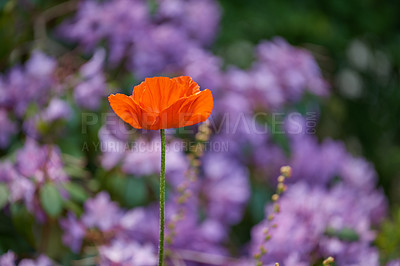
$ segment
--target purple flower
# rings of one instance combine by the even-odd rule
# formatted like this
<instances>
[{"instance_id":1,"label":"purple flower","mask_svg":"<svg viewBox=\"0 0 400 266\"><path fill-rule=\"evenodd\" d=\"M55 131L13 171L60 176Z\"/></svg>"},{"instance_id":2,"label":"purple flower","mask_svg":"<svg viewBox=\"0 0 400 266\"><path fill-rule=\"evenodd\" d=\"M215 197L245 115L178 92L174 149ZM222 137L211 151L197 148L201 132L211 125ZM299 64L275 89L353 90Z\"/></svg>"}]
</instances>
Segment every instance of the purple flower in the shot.
<instances>
[{"instance_id":1,"label":"purple flower","mask_svg":"<svg viewBox=\"0 0 400 266\"><path fill-rule=\"evenodd\" d=\"M122 141L113 135L111 130L106 127L102 127L99 131L100 146L102 149L102 153L101 162L103 167L107 170L109 170L116 166L120 162L121 162L124 157L126 153L126 143Z\"/></svg>"},{"instance_id":2,"label":"purple flower","mask_svg":"<svg viewBox=\"0 0 400 266\"><path fill-rule=\"evenodd\" d=\"M348 154L343 160L340 169L340 175L345 181L351 185L360 189L369 190L373 190L377 179L377 174L371 163L367 162L365 159L359 158L355 158Z\"/></svg>"},{"instance_id":3,"label":"purple flower","mask_svg":"<svg viewBox=\"0 0 400 266\"><path fill-rule=\"evenodd\" d=\"M61 157L60 150L55 146L39 146L33 139L28 139L25 144L24 147L17 152L17 156L16 165L18 172L24 176L29 178L33 178L40 183L42 183L47 179L52 180L58 182L64 182L68 180L67 176L63 169L63 163Z\"/></svg>"},{"instance_id":4,"label":"purple flower","mask_svg":"<svg viewBox=\"0 0 400 266\"><path fill-rule=\"evenodd\" d=\"M188 48L187 52L183 58L183 70L182 70L184 74L190 76L203 88L207 88L212 90L213 96L218 96L219 91L217 90L222 87L223 81L223 75L221 70L222 66L222 60L201 48L197 46L192 46Z\"/></svg>"},{"instance_id":5,"label":"purple flower","mask_svg":"<svg viewBox=\"0 0 400 266\"><path fill-rule=\"evenodd\" d=\"M112 229L116 225L117 225L121 217L121 212L117 204L111 201L109 195L105 192L101 192L94 198L90 199L85 202L85 212L82 216L82 223L88 228L92 227L96 227L102 231L106 231Z\"/></svg>"},{"instance_id":6,"label":"purple flower","mask_svg":"<svg viewBox=\"0 0 400 266\"><path fill-rule=\"evenodd\" d=\"M122 168L124 172L139 176L143 176L157 174L157 176L161 169L160 159L161 143L159 139L153 139L149 141L142 138L135 141L131 151L127 152L123 162ZM178 141L172 141L166 145L166 173L170 182L176 184L182 181L185 172L188 168L188 163L183 153L183 143Z\"/></svg>"},{"instance_id":7,"label":"purple flower","mask_svg":"<svg viewBox=\"0 0 400 266\"><path fill-rule=\"evenodd\" d=\"M145 1L129 0L115 0L110 2L100 3L93 1L84 1L81 5L75 18L61 27L60 34L64 37L76 41L84 46L88 50L93 50L100 40L107 40L109 44L110 54L110 59L113 64L119 63L128 52L133 40L134 35L145 31L148 24L149 16L150 15Z\"/></svg>"},{"instance_id":8,"label":"purple flower","mask_svg":"<svg viewBox=\"0 0 400 266\"><path fill-rule=\"evenodd\" d=\"M10 163L12 162L7 160L7 161L0 162L0 182L8 183L17 178L18 178L18 174L15 169L12 163Z\"/></svg>"},{"instance_id":9,"label":"purple flower","mask_svg":"<svg viewBox=\"0 0 400 266\"><path fill-rule=\"evenodd\" d=\"M124 172L135 175L142 176L157 174L159 167L160 169L159 162L160 160L161 142L156 140L149 142L143 139L138 139L135 143L133 150L127 154L123 164L123 168Z\"/></svg>"},{"instance_id":10,"label":"purple flower","mask_svg":"<svg viewBox=\"0 0 400 266\"><path fill-rule=\"evenodd\" d=\"M1 256L0 257L0 265L5 266L13 266L17 265L15 263L16 258L15 254L11 251L9 251Z\"/></svg>"},{"instance_id":11,"label":"purple flower","mask_svg":"<svg viewBox=\"0 0 400 266\"><path fill-rule=\"evenodd\" d=\"M103 49L98 49L100 50L96 50L91 59L80 68L80 73L82 77L88 79L96 75L102 71L105 58L105 50Z\"/></svg>"},{"instance_id":12,"label":"purple flower","mask_svg":"<svg viewBox=\"0 0 400 266\"><path fill-rule=\"evenodd\" d=\"M240 93L246 96L255 110L273 110L278 108L288 102L298 101L306 90L319 96L324 96L328 94L327 85L323 79L317 64L311 55L307 51L291 46L282 39L277 38L272 41L259 44L257 48L257 59L253 64L249 70L242 70L232 67L226 72L226 88Z\"/></svg>"},{"instance_id":13,"label":"purple flower","mask_svg":"<svg viewBox=\"0 0 400 266\"><path fill-rule=\"evenodd\" d=\"M42 112L41 117L43 120L47 122L51 122L57 120L67 120L71 117L72 113L72 110L68 103L62 100L57 98L53 98L50 102L47 108Z\"/></svg>"},{"instance_id":14,"label":"purple flower","mask_svg":"<svg viewBox=\"0 0 400 266\"><path fill-rule=\"evenodd\" d=\"M103 97L105 96L106 90L106 81L104 76L102 72L102 67L105 55L103 50L98 50L93 56L91 60L81 67L80 72L82 76L83 81L76 86L74 90L74 98L76 102L80 107L85 108L91 110L95 110L99 108Z\"/></svg>"},{"instance_id":15,"label":"purple flower","mask_svg":"<svg viewBox=\"0 0 400 266\"><path fill-rule=\"evenodd\" d=\"M46 256L44 255L40 255L36 260L36 261L32 259L25 259L21 260L21 262L17 265L20 266L52 266L53 264L51 260Z\"/></svg>"},{"instance_id":16,"label":"purple flower","mask_svg":"<svg viewBox=\"0 0 400 266\"><path fill-rule=\"evenodd\" d=\"M397 260L393 260L386 264L386 266L400 266L400 259L395 259Z\"/></svg>"},{"instance_id":17,"label":"purple flower","mask_svg":"<svg viewBox=\"0 0 400 266\"><path fill-rule=\"evenodd\" d=\"M18 117L22 117L26 115L26 111L28 106L33 103L40 107L47 103L51 91L55 85L54 72L56 65L55 60L36 50L32 55L30 59L26 62L25 66L17 66L11 69L2 79L0 87L0 106L8 108L14 111L14 112Z\"/></svg>"},{"instance_id":18,"label":"purple flower","mask_svg":"<svg viewBox=\"0 0 400 266\"><path fill-rule=\"evenodd\" d=\"M81 249L82 241L85 236L86 232L86 229L82 222L79 221L73 213L68 213L67 217L64 219L60 220L60 225L61 227L64 231L62 238L63 243L69 247L72 251L77 252Z\"/></svg>"},{"instance_id":19,"label":"purple flower","mask_svg":"<svg viewBox=\"0 0 400 266\"><path fill-rule=\"evenodd\" d=\"M23 128L27 136L35 139L39 139L46 131L50 127L52 122L59 120L68 120L72 114L72 110L68 103L62 100L57 98L53 98L50 102L46 109L43 110L39 113L31 117L25 119L23 124ZM45 129L45 131L42 130Z\"/></svg>"},{"instance_id":20,"label":"purple flower","mask_svg":"<svg viewBox=\"0 0 400 266\"><path fill-rule=\"evenodd\" d=\"M204 171L207 179L204 185L203 184L204 193L208 201L207 207L209 217L216 219L225 223L231 224L239 221L242 216L243 209L249 197L250 191L248 180L248 173L246 169L223 153L208 153L204 159Z\"/></svg>"},{"instance_id":21,"label":"purple flower","mask_svg":"<svg viewBox=\"0 0 400 266\"><path fill-rule=\"evenodd\" d=\"M33 77L38 78L47 78L52 75L57 65L56 61L52 58L49 57L43 53L39 51L34 51L25 66L27 74Z\"/></svg>"},{"instance_id":22,"label":"purple flower","mask_svg":"<svg viewBox=\"0 0 400 266\"><path fill-rule=\"evenodd\" d=\"M130 242L116 240L111 244L107 246L103 246L99 248L100 258L100 265L105 266L117 265L132 266L147 266L156 265L157 261L156 251L153 246L148 244L142 245L134 241L128 241Z\"/></svg>"},{"instance_id":23,"label":"purple flower","mask_svg":"<svg viewBox=\"0 0 400 266\"><path fill-rule=\"evenodd\" d=\"M203 235L204 238L209 241L213 243L220 243L227 238L227 231L224 225L217 221L212 219L206 219L201 225L200 230Z\"/></svg>"},{"instance_id":24,"label":"purple flower","mask_svg":"<svg viewBox=\"0 0 400 266\"><path fill-rule=\"evenodd\" d=\"M124 214L120 221L120 225L123 229L127 231L140 227L140 223L144 221L145 218L146 220L146 213L144 209L139 207L129 211Z\"/></svg>"},{"instance_id":25,"label":"purple flower","mask_svg":"<svg viewBox=\"0 0 400 266\"><path fill-rule=\"evenodd\" d=\"M276 76L281 78L281 84L286 92L289 99L295 99L299 97L302 90L308 89L311 92L320 96L325 96L328 92L326 83L322 78L319 67L309 52L305 50L296 48L292 46L284 40L280 38L276 38L270 42L264 42L259 45L257 50L260 61L268 64L274 68L274 72Z\"/></svg>"},{"instance_id":26,"label":"purple flower","mask_svg":"<svg viewBox=\"0 0 400 266\"><path fill-rule=\"evenodd\" d=\"M35 186L33 182L29 179L26 177L20 176L18 176L9 182L10 196L10 200L11 202L15 202L20 200L24 200L26 204L30 205L33 204L34 193L35 191Z\"/></svg>"},{"instance_id":27,"label":"purple flower","mask_svg":"<svg viewBox=\"0 0 400 266\"><path fill-rule=\"evenodd\" d=\"M61 35L67 38L74 40L78 40L82 43L84 47L92 49L96 45L99 40L105 36L105 26L102 22L103 18L104 18L101 6L94 1L85 1L80 4L77 15L74 21L70 21L63 25L60 30Z\"/></svg>"},{"instance_id":28,"label":"purple flower","mask_svg":"<svg viewBox=\"0 0 400 266\"><path fill-rule=\"evenodd\" d=\"M200 59L202 51L201 47L211 42L215 35L218 25L220 14L219 8L215 1L209 0L194 1L170 0L160 0L156 13L152 15L145 2L134 0L115 0L105 3L97 3L93 1L85 1L81 6L75 19L61 27L61 34L68 39L76 40L89 50L94 50L96 46L103 39L108 43L111 66L116 66L125 58L130 58L127 68L135 71L135 75L142 78L162 73L195 72L190 65L194 58L198 63L205 62L201 65L209 65L208 61ZM207 72L213 75L213 79L219 75L211 69ZM182 54L186 58L182 61ZM202 77L207 78L206 73ZM206 69L202 67L198 69Z\"/></svg>"},{"instance_id":29,"label":"purple flower","mask_svg":"<svg viewBox=\"0 0 400 266\"><path fill-rule=\"evenodd\" d=\"M163 24L149 27L145 35L139 37L135 43L134 49L131 57L131 61L129 67L134 70L137 76L142 79L146 77L155 75L159 73L171 73L179 71L182 67L182 54L186 54L192 43L182 31L181 31L172 24L163 23Z\"/></svg>"},{"instance_id":30,"label":"purple flower","mask_svg":"<svg viewBox=\"0 0 400 266\"><path fill-rule=\"evenodd\" d=\"M209 44L214 38L217 31L220 17L220 11L216 1L208 0L191 1L173 0L158 0L159 4L156 15L158 20L168 20L175 24L175 26L188 35L203 44Z\"/></svg>"},{"instance_id":31,"label":"purple flower","mask_svg":"<svg viewBox=\"0 0 400 266\"><path fill-rule=\"evenodd\" d=\"M346 158L347 154L342 143L333 141L328 139L324 141L320 146L316 140L310 136L305 136L305 137L294 140L291 145L292 155L289 163L293 169L293 180L306 180L312 184L317 184L326 185L335 177L339 174L340 167Z\"/></svg>"},{"instance_id":32,"label":"purple flower","mask_svg":"<svg viewBox=\"0 0 400 266\"><path fill-rule=\"evenodd\" d=\"M377 206L370 206L368 200L371 196L367 194L362 196L351 188L344 185L338 185L329 190L317 186L313 188L304 183L290 184L288 189L279 201L281 211L272 222L278 224L277 228L270 230L272 238L264 245L268 252L264 258L266 262L282 261L291 254L297 254L301 261L311 263L311 254L319 254L320 257L333 256L340 265L350 263L361 265L365 258L359 255L369 253L371 243L375 237L374 232L370 229L372 217ZM252 236L252 252L257 253L264 236L263 230L269 222L264 221L253 229ZM374 257L369 257L370 264L364 265L376 265ZM384 206L384 202L380 201L377 205ZM270 214L272 206L267 209Z\"/></svg>"},{"instance_id":33,"label":"purple flower","mask_svg":"<svg viewBox=\"0 0 400 266\"><path fill-rule=\"evenodd\" d=\"M192 36L203 44L210 44L213 40L217 32L218 26L219 28L220 12L219 7L216 1L210 0L193 0L185 2L184 11L184 17L180 17L183 19L182 23L183 27L187 29L188 35Z\"/></svg>"},{"instance_id":34,"label":"purple flower","mask_svg":"<svg viewBox=\"0 0 400 266\"><path fill-rule=\"evenodd\" d=\"M76 102L80 107L85 108L91 110L95 110L99 108L103 97L105 94L106 87L105 80L103 75L99 74L88 80L84 81L76 86L74 90L74 97Z\"/></svg>"}]
</instances>

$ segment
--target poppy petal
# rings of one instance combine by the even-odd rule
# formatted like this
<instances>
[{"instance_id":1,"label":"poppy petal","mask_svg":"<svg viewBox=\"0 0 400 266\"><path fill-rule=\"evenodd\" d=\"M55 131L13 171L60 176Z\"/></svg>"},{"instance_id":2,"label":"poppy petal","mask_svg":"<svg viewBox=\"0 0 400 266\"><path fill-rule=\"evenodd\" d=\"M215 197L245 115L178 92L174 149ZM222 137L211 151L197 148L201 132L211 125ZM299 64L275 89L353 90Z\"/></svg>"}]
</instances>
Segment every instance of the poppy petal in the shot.
<instances>
[{"instance_id":1,"label":"poppy petal","mask_svg":"<svg viewBox=\"0 0 400 266\"><path fill-rule=\"evenodd\" d=\"M153 78L146 78L144 82L134 88L132 96L135 101L145 110L152 113L160 113L180 99L184 95L185 91L185 87L179 83L167 77L155 77Z\"/></svg>"},{"instance_id":2,"label":"poppy petal","mask_svg":"<svg viewBox=\"0 0 400 266\"><path fill-rule=\"evenodd\" d=\"M125 122L129 124L133 127L139 129L143 128L142 127L142 121L141 119L142 115L142 111L138 104L133 101L132 98L126 95L122 94L113 94L108 97L108 99L112 108L117 115Z\"/></svg>"},{"instance_id":3,"label":"poppy petal","mask_svg":"<svg viewBox=\"0 0 400 266\"><path fill-rule=\"evenodd\" d=\"M185 112L189 114L192 113L191 117L187 120L185 122L184 126L189 126L206 121L211 114L213 109L214 104L212 94L210 90L206 89L198 93L198 97L196 97L193 101L189 102L185 102L180 111L181 112Z\"/></svg>"},{"instance_id":4,"label":"poppy petal","mask_svg":"<svg viewBox=\"0 0 400 266\"><path fill-rule=\"evenodd\" d=\"M200 87L197 83L193 81L191 77L187 76L179 76L181 77L177 77L173 78L173 80L184 86L185 90L184 89L184 94L180 97L188 97L199 92L200 91Z\"/></svg>"},{"instance_id":5,"label":"poppy petal","mask_svg":"<svg viewBox=\"0 0 400 266\"><path fill-rule=\"evenodd\" d=\"M211 92L208 90L204 90L193 95L187 98L182 98L172 105L167 109L160 114L160 122L159 124L160 128L176 128L193 125L204 121L208 118L212 111L213 107L213 100Z\"/></svg>"}]
</instances>

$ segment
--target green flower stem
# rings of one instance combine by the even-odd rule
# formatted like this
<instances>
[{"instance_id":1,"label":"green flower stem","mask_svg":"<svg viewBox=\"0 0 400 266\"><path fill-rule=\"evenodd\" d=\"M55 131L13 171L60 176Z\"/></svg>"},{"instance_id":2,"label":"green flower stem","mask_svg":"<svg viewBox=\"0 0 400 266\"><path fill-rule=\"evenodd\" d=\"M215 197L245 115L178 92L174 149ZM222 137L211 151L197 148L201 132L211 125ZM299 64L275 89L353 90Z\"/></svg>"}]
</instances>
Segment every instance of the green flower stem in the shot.
<instances>
[{"instance_id":1,"label":"green flower stem","mask_svg":"<svg viewBox=\"0 0 400 266\"><path fill-rule=\"evenodd\" d=\"M164 227L165 220L164 216L165 196L165 131L164 129L160 129L161 141L161 162L160 183L160 228L159 249L159 266L163 266L164 246Z\"/></svg>"}]
</instances>

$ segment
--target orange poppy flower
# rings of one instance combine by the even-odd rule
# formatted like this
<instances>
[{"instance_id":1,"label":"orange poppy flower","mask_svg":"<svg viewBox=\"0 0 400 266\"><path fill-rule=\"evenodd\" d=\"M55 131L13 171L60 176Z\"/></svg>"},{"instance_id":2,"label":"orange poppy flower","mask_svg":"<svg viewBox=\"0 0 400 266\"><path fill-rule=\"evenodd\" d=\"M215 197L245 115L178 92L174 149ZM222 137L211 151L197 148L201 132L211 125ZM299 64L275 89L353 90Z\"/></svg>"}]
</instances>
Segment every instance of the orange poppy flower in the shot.
<instances>
[{"instance_id":1,"label":"orange poppy flower","mask_svg":"<svg viewBox=\"0 0 400 266\"><path fill-rule=\"evenodd\" d=\"M187 76L173 78L163 77L146 78L144 82L134 87L133 92L131 96L120 94L110 95L108 99L113 110L121 119L135 128L140 129L148 129L155 130L188 126L203 122L210 116L213 108L213 98L211 93L208 89L201 91L199 85Z\"/></svg>"}]
</instances>

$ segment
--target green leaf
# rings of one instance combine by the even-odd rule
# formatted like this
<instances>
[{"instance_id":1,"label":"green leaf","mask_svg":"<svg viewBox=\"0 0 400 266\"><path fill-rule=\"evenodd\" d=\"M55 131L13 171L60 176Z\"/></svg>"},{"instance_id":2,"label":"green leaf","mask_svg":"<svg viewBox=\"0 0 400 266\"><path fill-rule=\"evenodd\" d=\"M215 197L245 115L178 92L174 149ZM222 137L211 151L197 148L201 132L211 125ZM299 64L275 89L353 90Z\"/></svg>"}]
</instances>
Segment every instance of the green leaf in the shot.
<instances>
[{"instance_id":1,"label":"green leaf","mask_svg":"<svg viewBox=\"0 0 400 266\"><path fill-rule=\"evenodd\" d=\"M332 237L336 237L343 241L352 242L358 241L359 240L359 236L355 230L354 229L345 227L339 230L335 230L335 229L331 227L327 227L325 231L325 235Z\"/></svg>"},{"instance_id":2,"label":"green leaf","mask_svg":"<svg viewBox=\"0 0 400 266\"><path fill-rule=\"evenodd\" d=\"M10 205L10 208L12 220L13 225L16 231L29 243L34 247L35 243L33 232L34 217L33 216L22 204L15 203Z\"/></svg>"},{"instance_id":3,"label":"green leaf","mask_svg":"<svg viewBox=\"0 0 400 266\"><path fill-rule=\"evenodd\" d=\"M82 213L83 212L80 206L74 202L70 200L68 200L64 202L64 205L67 210L71 211L77 215L79 217Z\"/></svg>"},{"instance_id":4,"label":"green leaf","mask_svg":"<svg viewBox=\"0 0 400 266\"><path fill-rule=\"evenodd\" d=\"M144 204L146 200L147 196L147 188L145 183L143 179L140 179L131 177L125 179L124 194L124 200L127 207L133 207Z\"/></svg>"},{"instance_id":5,"label":"green leaf","mask_svg":"<svg viewBox=\"0 0 400 266\"><path fill-rule=\"evenodd\" d=\"M61 212L62 210L63 202L58 190L57 189L54 185L53 183L47 183L41 188L40 192L40 196L41 204L44 209L49 216L54 217L58 216Z\"/></svg>"},{"instance_id":6,"label":"green leaf","mask_svg":"<svg viewBox=\"0 0 400 266\"><path fill-rule=\"evenodd\" d=\"M72 199L73 199L79 202L83 202L87 199L87 195L84 189L80 186L71 182L65 184L64 187L67 191Z\"/></svg>"},{"instance_id":7,"label":"green leaf","mask_svg":"<svg viewBox=\"0 0 400 266\"><path fill-rule=\"evenodd\" d=\"M9 192L8 187L4 184L0 184L0 209L2 209L8 202Z\"/></svg>"},{"instance_id":8,"label":"green leaf","mask_svg":"<svg viewBox=\"0 0 400 266\"><path fill-rule=\"evenodd\" d=\"M250 201L248 207L249 205L249 210L251 217L255 223L257 223L263 220L265 215L265 204L270 201L272 194L272 192L264 188L265 187L258 184L252 184L252 191Z\"/></svg>"},{"instance_id":9,"label":"green leaf","mask_svg":"<svg viewBox=\"0 0 400 266\"><path fill-rule=\"evenodd\" d=\"M359 236L357 232L353 229L349 228L344 228L340 230L337 235L339 239L344 241L351 242L355 242L359 240Z\"/></svg>"}]
</instances>

